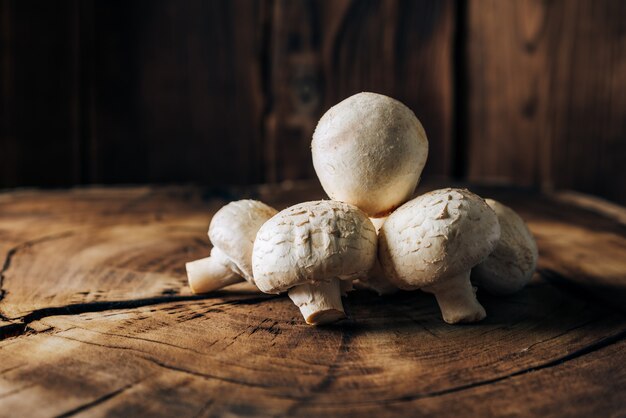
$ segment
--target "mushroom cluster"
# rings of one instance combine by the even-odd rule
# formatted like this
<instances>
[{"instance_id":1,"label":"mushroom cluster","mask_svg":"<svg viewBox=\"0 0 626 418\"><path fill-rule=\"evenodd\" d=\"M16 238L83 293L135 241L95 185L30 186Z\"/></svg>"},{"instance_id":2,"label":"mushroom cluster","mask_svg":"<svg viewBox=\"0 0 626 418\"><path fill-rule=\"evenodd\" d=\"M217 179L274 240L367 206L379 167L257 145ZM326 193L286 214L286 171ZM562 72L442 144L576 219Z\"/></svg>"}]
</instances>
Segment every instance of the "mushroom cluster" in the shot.
<instances>
[{"instance_id":1,"label":"mushroom cluster","mask_svg":"<svg viewBox=\"0 0 626 418\"><path fill-rule=\"evenodd\" d=\"M534 239L524 222L513 210L496 201L482 198L466 189L445 188L412 198L428 156L428 141L421 123L410 109L397 100L376 93L359 93L335 105L322 116L314 132L311 147L314 168L324 190L331 199L297 204L279 212L261 202L246 200L229 203L214 215L209 228L209 237L213 245L210 257L186 264L189 283L193 293L206 293L246 279L264 293L287 293L309 324L317 325L331 323L346 317L341 297L354 287L370 289L382 295L401 290L420 289L435 296L445 322L452 324L476 322L486 318L486 312L476 298L476 286L496 295L509 294L517 291L527 284L535 270L538 254Z\"/></svg>"}]
</instances>

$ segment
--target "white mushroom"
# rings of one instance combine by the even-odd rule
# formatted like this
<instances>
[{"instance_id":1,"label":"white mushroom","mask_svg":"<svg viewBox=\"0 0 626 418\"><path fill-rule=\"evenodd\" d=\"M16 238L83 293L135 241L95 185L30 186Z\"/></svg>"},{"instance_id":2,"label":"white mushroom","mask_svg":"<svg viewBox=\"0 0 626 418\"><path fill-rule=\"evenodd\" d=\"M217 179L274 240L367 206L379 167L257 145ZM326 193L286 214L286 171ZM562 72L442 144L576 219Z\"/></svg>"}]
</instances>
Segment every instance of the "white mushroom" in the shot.
<instances>
[{"instance_id":1,"label":"white mushroom","mask_svg":"<svg viewBox=\"0 0 626 418\"><path fill-rule=\"evenodd\" d=\"M259 231L255 241L252 259L254 276L257 287L262 291L268 293L279 293L287 291L293 302L299 307L302 314L308 324L321 324L333 322L345 317L341 299L341 288L340 281L351 281L366 274L370 269L376 257L376 232L368 217L356 207L345 203L333 201L316 201L298 204L280 212L264 224Z\"/></svg>"},{"instance_id":2,"label":"white mushroom","mask_svg":"<svg viewBox=\"0 0 626 418\"><path fill-rule=\"evenodd\" d=\"M501 232L495 212L478 196L464 189L443 189L431 192L413 199L392 213L382 227L379 236L379 259L388 278L401 289L411 290L419 288L435 295L445 321L449 323L481 321L486 315L484 308L477 301L470 279L470 269L485 259L494 249Z\"/></svg>"},{"instance_id":3,"label":"white mushroom","mask_svg":"<svg viewBox=\"0 0 626 418\"><path fill-rule=\"evenodd\" d=\"M324 189L330 198L355 205L372 217L376 218L385 216L410 198L415 189L426 161L428 152L428 143L424 129L412 111L399 101L383 95L372 93L359 93L348 98L329 109L321 118L314 133L311 146L314 168Z\"/></svg>"},{"instance_id":4,"label":"white mushroom","mask_svg":"<svg viewBox=\"0 0 626 418\"><path fill-rule=\"evenodd\" d=\"M510 208L492 199L486 199L487 204L496 212L501 230L501 235L496 247L486 260L476 266L472 271L472 281L477 285L484 288L491 293L498 294L510 294L518 291L530 281L535 270L538 256L538 249L532 234L521 217Z\"/></svg>"},{"instance_id":5,"label":"white mushroom","mask_svg":"<svg viewBox=\"0 0 626 418\"><path fill-rule=\"evenodd\" d=\"M372 268L367 275L354 281L354 287L358 289L367 289L375 292L380 296L396 293L399 289L387 279L379 261L378 256ZM381 218L370 218L370 219L376 230L377 234L378 234L387 217Z\"/></svg>"},{"instance_id":6,"label":"white mushroom","mask_svg":"<svg viewBox=\"0 0 626 418\"><path fill-rule=\"evenodd\" d=\"M223 207L213 216L209 228L208 235L213 246L210 257L186 263L186 267L190 288L195 293L206 293L245 280L254 284L251 262L254 242L258 229L278 211L261 202L253 200L240 200L228 204Z\"/></svg>"}]
</instances>

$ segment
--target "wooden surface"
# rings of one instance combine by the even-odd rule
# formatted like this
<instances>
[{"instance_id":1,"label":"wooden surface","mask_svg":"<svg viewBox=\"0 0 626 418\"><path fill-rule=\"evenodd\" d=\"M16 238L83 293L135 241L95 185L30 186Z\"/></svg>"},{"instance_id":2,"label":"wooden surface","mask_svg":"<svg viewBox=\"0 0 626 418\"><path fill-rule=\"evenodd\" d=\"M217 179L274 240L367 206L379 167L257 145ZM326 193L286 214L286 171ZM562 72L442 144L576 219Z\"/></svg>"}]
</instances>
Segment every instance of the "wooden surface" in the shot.
<instances>
[{"instance_id":1,"label":"wooden surface","mask_svg":"<svg viewBox=\"0 0 626 418\"><path fill-rule=\"evenodd\" d=\"M562 0L553 1L531 0L502 1L488 0L468 1L467 54L468 77L467 106L468 180L510 182L523 186L541 186L545 189L560 188L573 189L606 197L626 205L626 177L624 167L626 152L626 28L626 3L622 1Z\"/></svg>"},{"instance_id":2,"label":"wooden surface","mask_svg":"<svg viewBox=\"0 0 626 418\"><path fill-rule=\"evenodd\" d=\"M205 185L250 184L314 178L309 149L311 134L321 114L333 104L363 89L391 95L406 103L418 115L428 134L431 151L424 178L443 177L551 189L571 189L598 195L626 205L626 177L622 162L626 153L626 18L626 2L611 0L476 0L455 2L451 0L215 0L159 1L57 0L53 7L49 1L0 0L0 187L161 182L194 182Z\"/></svg>"},{"instance_id":3,"label":"wooden surface","mask_svg":"<svg viewBox=\"0 0 626 418\"><path fill-rule=\"evenodd\" d=\"M0 157L0 187L29 186L53 186L92 183L195 182L206 185L249 184L313 177L309 147L312 131L322 113L338 101L362 90L388 93L404 101L418 113L431 138L433 153L426 172L441 175L448 173L451 138L451 53L454 16L452 2L430 0L417 3L397 0L383 2L325 1L216 0L154 1L60 0L55 5L33 0L0 0Z\"/></svg>"},{"instance_id":4,"label":"wooden surface","mask_svg":"<svg viewBox=\"0 0 626 418\"><path fill-rule=\"evenodd\" d=\"M0 91L2 99L0 110L0 188L22 185L53 186L86 183L121 183L199 181L213 185L216 179L228 184L247 184L262 181L261 132L262 98L260 3L242 0L138 1L63 0L54 5L38 1L0 0Z\"/></svg>"},{"instance_id":5,"label":"wooden surface","mask_svg":"<svg viewBox=\"0 0 626 418\"><path fill-rule=\"evenodd\" d=\"M366 90L389 95L402 101L418 115L428 135L431 152L426 170L426 174L451 175L452 129L452 49L455 7L452 1L412 1L390 0L381 2L340 0L324 1L301 1L281 0L273 3L268 17L270 48L268 93L272 99L266 119L266 140L268 181L315 178L309 151L313 131L321 115L330 107L349 96Z\"/></svg>"},{"instance_id":6,"label":"wooden surface","mask_svg":"<svg viewBox=\"0 0 626 418\"><path fill-rule=\"evenodd\" d=\"M607 216L576 205L576 198L553 198L515 189L471 188L512 205L527 220L540 245L539 269L531 284L515 296L498 298L478 293L489 315L482 324L455 327L442 322L434 297L417 291L378 298L367 292L354 292L344 301L350 319L334 326L314 328L303 324L297 308L285 297L260 294L244 284L207 296L193 296L186 285L184 262L209 254L206 230L212 213L229 199L255 197L279 207L323 196L317 188L298 184L283 188L267 187L245 190L202 190L195 188L102 188L44 192L24 190L0 194L0 258L2 299L0 305L0 416L46 417L51 416L348 416L622 416L626 415L626 226L618 220L624 213L614 206Z\"/></svg>"}]
</instances>

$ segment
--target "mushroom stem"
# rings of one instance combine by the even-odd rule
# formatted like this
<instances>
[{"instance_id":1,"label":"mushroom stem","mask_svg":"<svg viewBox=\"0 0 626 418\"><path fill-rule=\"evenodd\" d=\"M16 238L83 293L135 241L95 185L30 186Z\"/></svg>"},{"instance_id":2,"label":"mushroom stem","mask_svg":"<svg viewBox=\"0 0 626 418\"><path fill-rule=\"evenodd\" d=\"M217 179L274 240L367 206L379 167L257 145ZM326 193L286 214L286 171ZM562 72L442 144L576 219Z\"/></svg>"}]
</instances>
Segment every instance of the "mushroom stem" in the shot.
<instances>
[{"instance_id":1,"label":"mushroom stem","mask_svg":"<svg viewBox=\"0 0 626 418\"><path fill-rule=\"evenodd\" d=\"M190 287L193 293L207 293L245 280L235 272L237 269L224 253L214 246L209 257L186 263L187 274Z\"/></svg>"},{"instance_id":2,"label":"mushroom stem","mask_svg":"<svg viewBox=\"0 0 626 418\"><path fill-rule=\"evenodd\" d=\"M450 324L461 323L467 323L480 321L486 317L486 312L476 298L474 289L471 284L470 279L470 269L460 274L421 289L434 294L436 298L442 314L444 321Z\"/></svg>"},{"instance_id":3,"label":"mushroom stem","mask_svg":"<svg viewBox=\"0 0 626 418\"><path fill-rule=\"evenodd\" d=\"M288 293L289 296L296 306L298 306L307 324L314 325L320 325L335 322L346 317L341 300L341 291L340 280L335 278L328 282L321 282L313 284L304 284L296 286L290 289Z\"/></svg>"}]
</instances>

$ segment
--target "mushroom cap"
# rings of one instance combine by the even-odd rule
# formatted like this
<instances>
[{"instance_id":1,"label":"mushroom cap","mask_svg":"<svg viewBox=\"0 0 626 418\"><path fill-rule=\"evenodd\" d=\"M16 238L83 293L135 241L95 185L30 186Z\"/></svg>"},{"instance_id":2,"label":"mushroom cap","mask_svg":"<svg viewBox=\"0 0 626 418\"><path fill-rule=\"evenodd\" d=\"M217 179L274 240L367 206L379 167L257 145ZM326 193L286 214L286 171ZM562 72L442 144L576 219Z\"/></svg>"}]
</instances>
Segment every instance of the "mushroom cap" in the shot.
<instances>
[{"instance_id":1,"label":"mushroom cap","mask_svg":"<svg viewBox=\"0 0 626 418\"><path fill-rule=\"evenodd\" d=\"M222 251L238 268L237 273L254 285L251 263L254 241L259 228L269 219L277 213L275 209L261 202L253 200L240 200L229 203L216 212L210 223L208 234L211 243Z\"/></svg>"},{"instance_id":2,"label":"mushroom cap","mask_svg":"<svg viewBox=\"0 0 626 418\"><path fill-rule=\"evenodd\" d=\"M346 203L334 201L313 201L298 204L281 211L262 226L256 237L252 259L254 276L257 287L265 293L280 293L300 284L327 281L336 278L343 280L352 280L365 275L371 269L376 257L377 239L375 229L368 217L356 207Z\"/></svg>"},{"instance_id":3,"label":"mushroom cap","mask_svg":"<svg viewBox=\"0 0 626 418\"><path fill-rule=\"evenodd\" d=\"M447 188L430 192L408 202L392 213L384 223L379 233L379 259L384 270L390 281L400 288L410 290L434 284L440 280L459 275L484 260L494 249L500 234L500 229L496 215L483 199L467 190Z\"/></svg>"},{"instance_id":4,"label":"mushroom cap","mask_svg":"<svg viewBox=\"0 0 626 418\"><path fill-rule=\"evenodd\" d=\"M506 294L513 293L519 290L529 282L535 270L538 256L538 249L532 234L523 220L514 210L492 199L486 199L487 204L493 209L497 216L501 230L501 236L494 251L481 263L472 270L472 277L480 286L484 286L488 291L498 294Z\"/></svg>"},{"instance_id":5,"label":"mushroom cap","mask_svg":"<svg viewBox=\"0 0 626 418\"><path fill-rule=\"evenodd\" d=\"M342 201L355 205L372 217L382 217L409 199L414 191L426 161L428 152L428 141L423 127L413 112L401 102L383 95L365 92L351 96L331 108L322 116L314 132L311 146L314 168L325 191L331 199Z\"/></svg>"}]
</instances>

